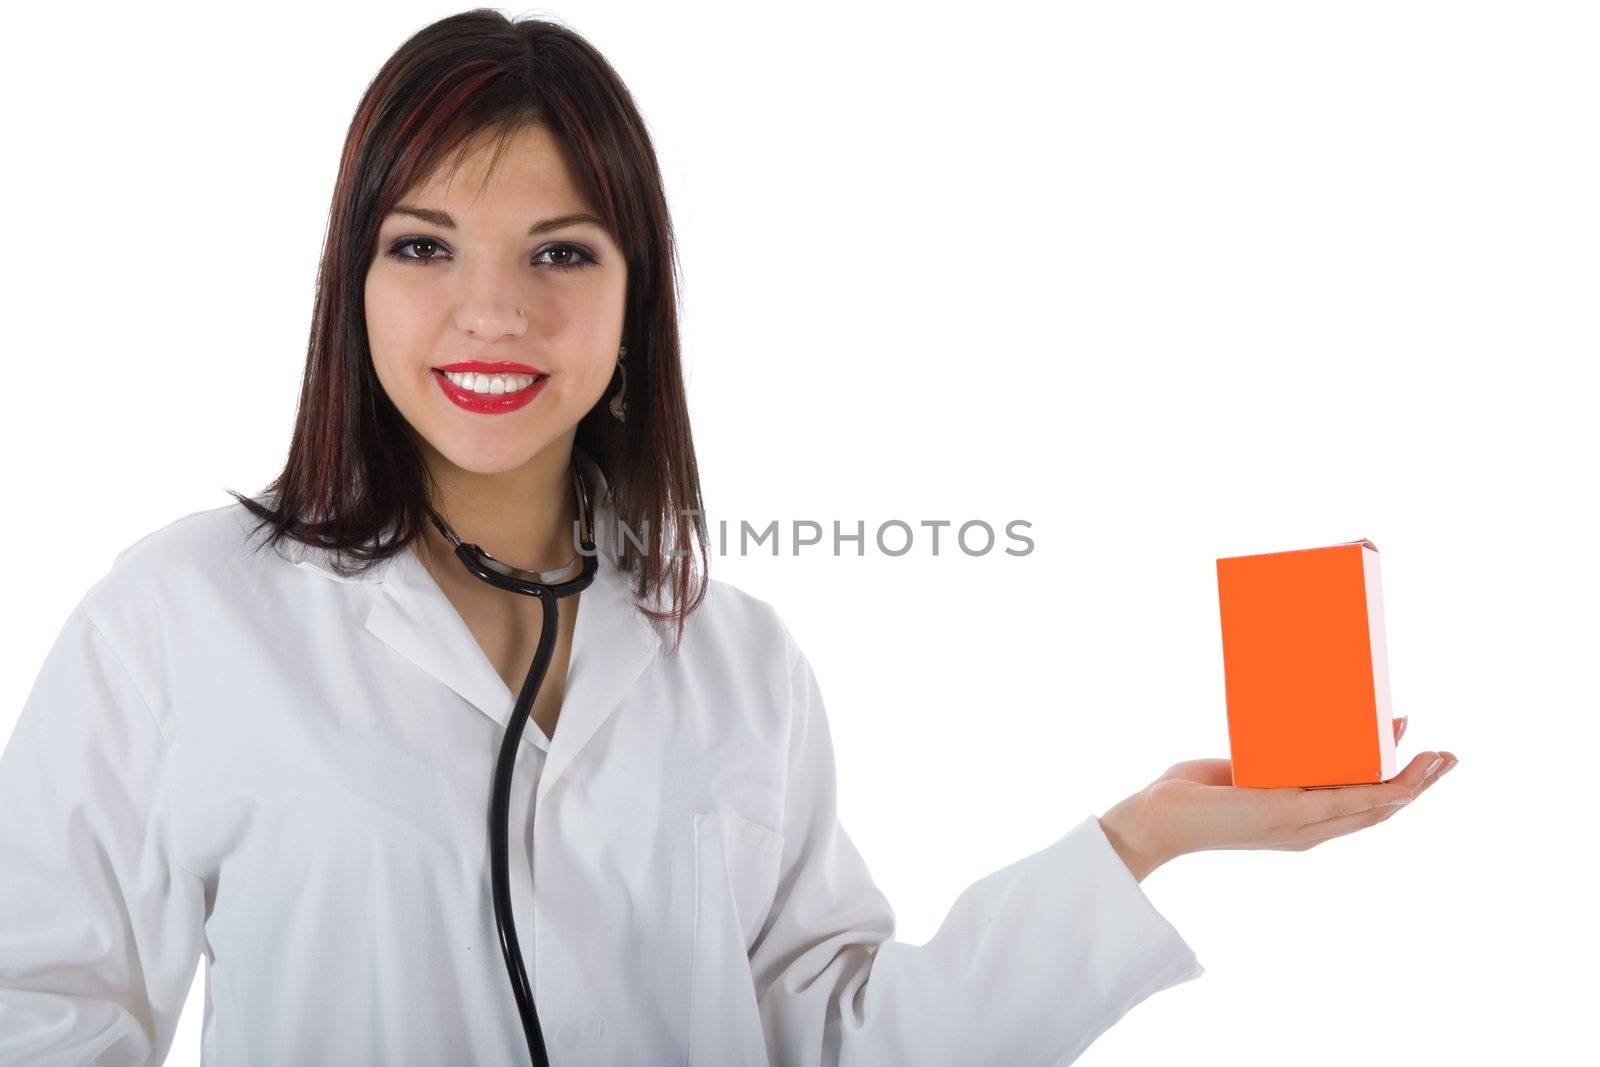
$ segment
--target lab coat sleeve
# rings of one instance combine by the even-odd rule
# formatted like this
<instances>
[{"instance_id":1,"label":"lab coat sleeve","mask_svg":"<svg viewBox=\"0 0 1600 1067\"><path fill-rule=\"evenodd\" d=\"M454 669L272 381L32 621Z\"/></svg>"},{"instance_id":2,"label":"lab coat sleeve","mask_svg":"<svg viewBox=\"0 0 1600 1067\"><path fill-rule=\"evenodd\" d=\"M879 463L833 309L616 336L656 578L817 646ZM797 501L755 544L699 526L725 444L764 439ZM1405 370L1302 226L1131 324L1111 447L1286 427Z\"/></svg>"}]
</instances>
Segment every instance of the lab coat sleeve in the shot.
<instances>
[{"instance_id":1,"label":"lab coat sleeve","mask_svg":"<svg viewBox=\"0 0 1600 1067\"><path fill-rule=\"evenodd\" d=\"M1091 814L1046 848L981 879L961 893L934 936L922 946L893 940L895 916L837 817L834 757L823 702L810 665L798 650L790 677L792 720L780 882L774 905L751 951L751 965L769 1055L775 1065L992 1064L1019 1067L1068 1064L1132 1007L1159 990L1200 976L1204 969L1171 924L1156 911Z\"/></svg>"},{"instance_id":2,"label":"lab coat sleeve","mask_svg":"<svg viewBox=\"0 0 1600 1067\"><path fill-rule=\"evenodd\" d=\"M69 617L46 658L0 760L0 1064L122 1066L159 1064L164 1060L195 972L203 938L204 894L203 881L177 864L171 815L172 753L165 733L102 632L81 605Z\"/></svg>"}]
</instances>

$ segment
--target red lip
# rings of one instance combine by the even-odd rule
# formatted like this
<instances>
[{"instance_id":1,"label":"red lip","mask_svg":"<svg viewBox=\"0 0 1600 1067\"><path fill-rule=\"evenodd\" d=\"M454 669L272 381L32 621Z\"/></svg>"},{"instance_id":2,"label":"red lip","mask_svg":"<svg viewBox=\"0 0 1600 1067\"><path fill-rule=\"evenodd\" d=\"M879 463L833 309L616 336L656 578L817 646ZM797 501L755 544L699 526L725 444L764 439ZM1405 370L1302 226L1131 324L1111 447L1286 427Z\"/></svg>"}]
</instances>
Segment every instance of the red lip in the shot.
<instances>
[{"instance_id":1,"label":"red lip","mask_svg":"<svg viewBox=\"0 0 1600 1067\"><path fill-rule=\"evenodd\" d=\"M435 369L451 372L494 374L519 374L538 375L546 373L522 363L505 361L499 362L489 362L470 360L442 366Z\"/></svg>"},{"instance_id":2,"label":"red lip","mask_svg":"<svg viewBox=\"0 0 1600 1067\"><path fill-rule=\"evenodd\" d=\"M537 377L531 385L511 393L497 394L479 394L460 388L447 377L443 371L435 370L432 376L448 399L457 406L470 412L494 415L507 413L518 410L530 403L539 395L548 380L547 376Z\"/></svg>"}]
</instances>

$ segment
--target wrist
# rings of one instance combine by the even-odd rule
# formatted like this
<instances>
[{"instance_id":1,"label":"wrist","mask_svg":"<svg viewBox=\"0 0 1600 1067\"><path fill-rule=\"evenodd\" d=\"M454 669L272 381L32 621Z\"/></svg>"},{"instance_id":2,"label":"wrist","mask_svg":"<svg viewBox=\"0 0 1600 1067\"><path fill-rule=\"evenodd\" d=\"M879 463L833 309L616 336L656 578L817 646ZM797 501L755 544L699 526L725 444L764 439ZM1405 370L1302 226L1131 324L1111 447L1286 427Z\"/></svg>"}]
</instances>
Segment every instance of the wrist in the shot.
<instances>
[{"instance_id":1,"label":"wrist","mask_svg":"<svg viewBox=\"0 0 1600 1067\"><path fill-rule=\"evenodd\" d=\"M1112 847L1138 883L1174 856L1162 845L1153 825L1146 796L1142 791L1124 799L1099 817L1100 825Z\"/></svg>"}]
</instances>

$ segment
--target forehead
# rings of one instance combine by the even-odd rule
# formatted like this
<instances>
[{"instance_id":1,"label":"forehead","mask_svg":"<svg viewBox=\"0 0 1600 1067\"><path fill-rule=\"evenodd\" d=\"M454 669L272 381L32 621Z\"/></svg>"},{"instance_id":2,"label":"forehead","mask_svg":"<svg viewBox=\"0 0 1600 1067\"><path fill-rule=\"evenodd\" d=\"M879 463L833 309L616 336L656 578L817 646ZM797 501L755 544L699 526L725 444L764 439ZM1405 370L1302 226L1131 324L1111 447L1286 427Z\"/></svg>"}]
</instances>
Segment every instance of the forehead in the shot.
<instances>
[{"instance_id":1,"label":"forehead","mask_svg":"<svg viewBox=\"0 0 1600 1067\"><path fill-rule=\"evenodd\" d=\"M459 219L476 216L490 218L500 215L526 216L530 210L584 210L588 208L558 141L544 126L523 127L506 136L497 153L496 133L480 133L444 158L434 171L400 198L402 202L443 209Z\"/></svg>"}]
</instances>

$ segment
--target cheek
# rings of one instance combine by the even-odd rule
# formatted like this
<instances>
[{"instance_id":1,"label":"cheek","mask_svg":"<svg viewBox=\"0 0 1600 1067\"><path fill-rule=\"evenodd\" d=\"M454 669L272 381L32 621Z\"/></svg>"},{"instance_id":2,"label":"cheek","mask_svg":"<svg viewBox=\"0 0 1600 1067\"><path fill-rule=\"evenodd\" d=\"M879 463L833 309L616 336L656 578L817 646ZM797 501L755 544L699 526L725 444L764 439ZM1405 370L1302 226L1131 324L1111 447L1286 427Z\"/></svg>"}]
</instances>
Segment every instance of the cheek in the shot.
<instances>
[{"instance_id":1,"label":"cheek","mask_svg":"<svg viewBox=\"0 0 1600 1067\"><path fill-rule=\"evenodd\" d=\"M586 394L591 404L607 400L614 390L616 374L616 351L607 353L603 348L599 357L590 365Z\"/></svg>"},{"instance_id":2,"label":"cheek","mask_svg":"<svg viewBox=\"0 0 1600 1067\"><path fill-rule=\"evenodd\" d=\"M399 368L425 361L428 334L420 327L432 315L425 296L387 273L379 271L369 275L365 288L364 301L368 337L375 365Z\"/></svg>"},{"instance_id":3,"label":"cheek","mask_svg":"<svg viewBox=\"0 0 1600 1067\"><path fill-rule=\"evenodd\" d=\"M618 354L624 314L620 290L614 293L611 286L597 286L580 294L576 294L562 306L561 325L550 338L551 348L568 353L570 393L574 400L589 406L614 392L617 370Z\"/></svg>"},{"instance_id":4,"label":"cheek","mask_svg":"<svg viewBox=\"0 0 1600 1067\"><path fill-rule=\"evenodd\" d=\"M373 369L380 387L389 400L408 422L419 425L419 420L426 420L426 389L434 387L428 379L429 356L427 339L432 335L424 324L426 308L407 287L379 271L369 277L363 293L367 335Z\"/></svg>"},{"instance_id":5,"label":"cheek","mask_svg":"<svg viewBox=\"0 0 1600 1067\"><path fill-rule=\"evenodd\" d=\"M625 321L626 280L624 276L607 288L597 301L589 321L595 324L595 332L592 338L593 348L597 355L594 371L596 378L596 388L602 391L610 391L616 377L621 335Z\"/></svg>"},{"instance_id":6,"label":"cheek","mask_svg":"<svg viewBox=\"0 0 1600 1067\"><path fill-rule=\"evenodd\" d=\"M610 395L614 364L606 363L603 357L596 359L586 358L580 362L569 362L565 370L550 384L560 386L552 392L552 398L563 411L563 418L569 417L575 421Z\"/></svg>"}]
</instances>

